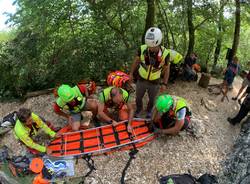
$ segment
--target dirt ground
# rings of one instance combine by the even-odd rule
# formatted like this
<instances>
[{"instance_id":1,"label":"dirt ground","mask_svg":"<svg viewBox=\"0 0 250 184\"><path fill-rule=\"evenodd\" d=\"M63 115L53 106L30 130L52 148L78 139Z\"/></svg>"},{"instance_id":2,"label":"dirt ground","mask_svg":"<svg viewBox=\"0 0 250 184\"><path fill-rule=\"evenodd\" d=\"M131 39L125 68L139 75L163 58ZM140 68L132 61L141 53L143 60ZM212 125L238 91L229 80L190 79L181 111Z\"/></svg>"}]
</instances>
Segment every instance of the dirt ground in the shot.
<instances>
[{"instance_id":1,"label":"dirt ground","mask_svg":"<svg viewBox=\"0 0 250 184\"><path fill-rule=\"evenodd\" d=\"M196 129L196 134L198 138L188 135L184 132L177 136L160 136L144 147L140 148L135 160L133 160L127 171L126 180L126 184L145 183L157 183L157 175L165 175L179 173L187 173L189 169L193 175L198 176L206 172L217 175L223 169L221 165L232 149L240 129L239 125L233 127L226 121L227 117L235 115L238 111L239 105L230 98L236 94L241 84L242 79L236 78L233 89L228 93L229 99L229 103L226 99L223 103L219 100L223 97L209 94L207 89L201 88L194 82L188 82L178 81L174 84L169 85L167 91L169 94L184 97L188 102L193 115L192 121ZM112 183L119 183L122 171L129 157L127 152L117 152L106 156L102 156L94 157L96 169L86 181L86 183L103 183L107 184ZM7 103L0 103L0 118L13 110L17 110L21 107L27 107L32 109L36 113L42 116L58 125L62 126L66 123L64 119L53 113L52 104L54 100L53 95L45 95L37 97L31 98L22 103L17 102ZM11 131L6 135L0 139L0 145L7 145L13 152L17 154L22 152ZM78 163L75 167L75 176L81 176L87 173L88 169L86 163L80 159ZM220 83L221 80L212 78L209 84Z\"/></svg>"}]
</instances>

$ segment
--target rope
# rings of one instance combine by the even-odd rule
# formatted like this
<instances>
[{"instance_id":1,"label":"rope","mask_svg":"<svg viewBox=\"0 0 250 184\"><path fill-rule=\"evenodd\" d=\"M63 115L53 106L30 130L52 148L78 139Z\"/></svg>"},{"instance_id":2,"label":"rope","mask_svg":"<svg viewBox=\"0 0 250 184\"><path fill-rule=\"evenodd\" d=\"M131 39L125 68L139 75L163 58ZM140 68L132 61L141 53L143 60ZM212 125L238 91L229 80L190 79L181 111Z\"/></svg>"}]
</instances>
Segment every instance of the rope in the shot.
<instances>
[{"instance_id":1,"label":"rope","mask_svg":"<svg viewBox=\"0 0 250 184\"><path fill-rule=\"evenodd\" d=\"M121 183L121 184L125 184L125 178L126 172L130 165L132 160L136 158L135 156L138 152L138 151L134 143L132 143L133 148L130 150L129 155L129 159L126 164L122 172ZM131 141L132 141L134 140L132 135L131 133L127 131L128 134ZM126 125L126 130L127 128L127 123Z\"/></svg>"},{"instance_id":2,"label":"rope","mask_svg":"<svg viewBox=\"0 0 250 184\"><path fill-rule=\"evenodd\" d=\"M96 170L95 166L94 165L94 161L91 157L91 155L84 155L83 157L82 155L82 160L83 158L86 162L89 169L89 171L82 177L82 181L78 183L81 184L85 184L85 179L95 170ZM76 157L78 163L78 158L80 157Z\"/></svg>"},{"instance_id":3,"label":"rope","mask_svg":"<svg viewBox=\"0 0 250 184\"><path fill-rule=\"evenodd\" d=\"M94 165L94 161L91 157L91 155L84 155L86 156L82 157L86 162L88 167L89 167L90 170L86 173L88 174L85 174L84 178L85 176L85 178L89 176L95 169L96 171L96 169Z\"/></svg>"},{"instance_id":4,"label":"rope","mask_svg":"<svg viewBox=\"0 0 250 184\"><path fill-rule=\"evenodd\" d=\"M129 159L124 168L122 172L121 183L121 184L125 184L125 178L126 172L130 165L132 160L136 158L135 155L137 154L138 150L136 149L132 149L129 153L130 158Z\"/></svg>"}]
</instances>

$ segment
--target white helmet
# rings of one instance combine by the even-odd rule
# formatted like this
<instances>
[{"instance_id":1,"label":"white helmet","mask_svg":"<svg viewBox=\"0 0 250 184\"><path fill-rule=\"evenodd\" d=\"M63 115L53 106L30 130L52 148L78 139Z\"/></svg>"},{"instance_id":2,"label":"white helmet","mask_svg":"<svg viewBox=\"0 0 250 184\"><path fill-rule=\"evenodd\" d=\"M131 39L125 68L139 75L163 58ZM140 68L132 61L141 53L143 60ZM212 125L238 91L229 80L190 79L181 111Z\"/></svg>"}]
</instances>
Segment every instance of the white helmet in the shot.
<instances>
[{"instance_id":1,"label":"white helmet","mask_svg":"<svg viewBox=\"0 0 250 184\"><path fill-rule=\"evenodd\" d=\"M160 45L162 40L162 33L160 29L156 27L152 27L148 29L145 35L145 42L147 46L151 47L155 47Z\"/></svg>"}]
</instances>

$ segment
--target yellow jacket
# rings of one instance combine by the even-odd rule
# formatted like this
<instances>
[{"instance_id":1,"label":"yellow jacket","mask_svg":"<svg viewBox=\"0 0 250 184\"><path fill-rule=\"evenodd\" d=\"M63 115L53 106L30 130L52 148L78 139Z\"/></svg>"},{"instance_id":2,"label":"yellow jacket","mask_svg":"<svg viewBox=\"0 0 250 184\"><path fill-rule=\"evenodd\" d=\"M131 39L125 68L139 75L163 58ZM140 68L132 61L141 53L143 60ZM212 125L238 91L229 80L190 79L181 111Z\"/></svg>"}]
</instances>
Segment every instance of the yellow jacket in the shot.
<instances>
[{"instance_id":1,"label":"yellow jacket","mask_svg":"<svg viewBox=\"0 0 250 184\"><path fill-rule=\"evenodd\" d=\"M37 133L37 129L41 129L40 128L44 130L44 132L50 135L50 137L53 137L57 134L49 128L41 119L39 116L33 113L31 114L34 124L32 124L32 128L30 128L28 127L17 119L14 129L15 135L15 137L21 141L27 146L33 149L35 149L39 151L40 152L46 152L46 147L38 144L34 142L30 136L38 134Z\"/></svg>"}]
</instances>

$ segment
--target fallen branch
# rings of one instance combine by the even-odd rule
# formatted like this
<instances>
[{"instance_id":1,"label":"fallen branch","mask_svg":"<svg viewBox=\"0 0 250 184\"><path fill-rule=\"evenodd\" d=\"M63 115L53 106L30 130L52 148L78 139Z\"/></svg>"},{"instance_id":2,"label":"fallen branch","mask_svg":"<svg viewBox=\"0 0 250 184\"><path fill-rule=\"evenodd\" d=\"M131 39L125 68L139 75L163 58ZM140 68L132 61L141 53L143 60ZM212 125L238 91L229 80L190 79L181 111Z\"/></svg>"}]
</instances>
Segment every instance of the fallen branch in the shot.
<instances>
[{"instance_id":1,"label":"fallen branch","mask_svg":"<svg viewBox=\"0 0 250 184\"><path fill-rule=\"evenodd\" d=\"M212 105L208 105L204 98L201 98L201 105L202 105L209 111L213 111L211 112L217 111L215 109L208 107Z\"/></svg>"},{"instance_id":2,"label":"fallen branch","mask_svg":"<svg viewBox=\"0 0 250 184\"><path fill-rule=\"evenodd\" d=\"M29 98L38 96L48 94L53 93L53 90L56 88L48 88L50 89L38 90L40 91L27 92L26 95L25 94L23 98L25 99L25 100ZM104 86L108 85L104 82L101 81L96 83L98 87L99 86Z\"/></svg>"},{"instance_id":3,"label":"fallen branch","mask_svg":"<svg viewBox=\"0 0 250 184\"><path fill-rule=\"evenodd\" d=\"M24 99L25 99L38 96L48 94L53 92L54 88L48 88L50 89L46 89L32 92L27 92L25 96L24 95Z\"/></svg>"}]
</instances>

